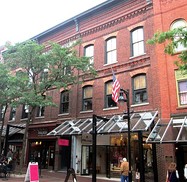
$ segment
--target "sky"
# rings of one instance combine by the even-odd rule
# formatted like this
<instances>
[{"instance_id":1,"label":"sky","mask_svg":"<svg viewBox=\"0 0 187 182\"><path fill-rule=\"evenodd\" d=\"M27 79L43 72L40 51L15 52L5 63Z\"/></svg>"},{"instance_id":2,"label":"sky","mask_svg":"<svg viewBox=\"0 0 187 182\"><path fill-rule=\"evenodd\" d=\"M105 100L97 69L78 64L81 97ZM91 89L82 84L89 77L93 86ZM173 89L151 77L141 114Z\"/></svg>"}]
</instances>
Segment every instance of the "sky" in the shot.
<instances>
[{"instance_id":1,"label":"sky","mask_svg":"<svg viewBox=\"0 0 187 182\"><path fill-rule=\"evenodd\" d=\"M50 28L83 12L107 0L0 0L0 46L5 44L8 40L13 44L27 40L45 31Z\"/></svg>"}]
</instances>

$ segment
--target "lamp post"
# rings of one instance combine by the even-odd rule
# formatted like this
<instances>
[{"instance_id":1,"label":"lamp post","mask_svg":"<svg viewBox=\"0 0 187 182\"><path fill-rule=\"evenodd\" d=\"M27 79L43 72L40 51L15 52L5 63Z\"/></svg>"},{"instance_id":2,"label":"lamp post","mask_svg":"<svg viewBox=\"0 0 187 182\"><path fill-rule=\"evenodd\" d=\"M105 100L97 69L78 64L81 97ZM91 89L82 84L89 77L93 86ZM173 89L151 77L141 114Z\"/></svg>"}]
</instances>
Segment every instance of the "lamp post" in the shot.
<instances>
[{"instance_id":1,"label":"lamp post","mask_svg":"<svg viewBox=\"0 0 187 182\"><path fill-rule=\"evenodd\" d=\"M127 119L128 125L128 152L129 168L129 182L132 182L132 178L131 163L131 143L130 145L131 138L130 123L130 104L129 93L129 89L125 90L124 89L120 89L120 95L118 101L119 102L126 102L127 109L127 113L124 113L127 115L123 116L123 119ZM124 95L125 93L126 98L125 100Z\"/></svg>"}]
</instances>

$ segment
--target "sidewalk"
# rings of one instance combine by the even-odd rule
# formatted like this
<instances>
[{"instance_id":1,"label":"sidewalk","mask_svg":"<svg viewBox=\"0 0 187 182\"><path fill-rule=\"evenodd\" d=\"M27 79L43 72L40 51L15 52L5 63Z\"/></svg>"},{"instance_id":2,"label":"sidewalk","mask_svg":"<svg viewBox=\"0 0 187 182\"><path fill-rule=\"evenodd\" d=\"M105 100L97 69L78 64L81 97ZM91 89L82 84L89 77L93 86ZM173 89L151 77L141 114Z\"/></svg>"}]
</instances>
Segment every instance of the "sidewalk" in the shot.
<instances>
[{"instance_id":1,"label":"sidewalk","mask_svg":"<svg viewBox=\"0 0 187 182\"><path fill-rule=\"evenodd\" d=\"M46 170L42 170L41 172L41 176L39 177L39 181L42 182L64 182L66 176L66 172L57 172ZM0 180L4 181L13 182L24 182L25 178L25 175L10 174L12 175L6 179L2 178L0 178ZM119 182L120 180L120 178L109 178L111 179L104 177L106 176L97 175L97 182L108 182L112 181L113 182L117 181ZM91 182L92 180L92 176L83 176L77 175L77 182ZM72 176L69 177L71 178L67 181L73 181L72 178Z\"/></svg>"}]
</instances>

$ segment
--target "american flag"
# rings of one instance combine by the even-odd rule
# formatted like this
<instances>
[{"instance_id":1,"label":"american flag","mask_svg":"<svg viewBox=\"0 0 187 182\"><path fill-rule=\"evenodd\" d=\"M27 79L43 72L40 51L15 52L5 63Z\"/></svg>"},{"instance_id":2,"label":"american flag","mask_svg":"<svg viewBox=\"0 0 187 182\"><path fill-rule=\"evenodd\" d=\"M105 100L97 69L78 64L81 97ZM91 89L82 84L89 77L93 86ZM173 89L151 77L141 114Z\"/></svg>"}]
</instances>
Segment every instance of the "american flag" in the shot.
<instances>
[{"instance_id":1,"label":"american flag","mask_svg":"<svg viewBox=\"0 0 187 182\"><path fill-rule=\"evenodd\" d=\"M112 99L115 100L113 101L117 103L118 101L118 92L120 88L120 84L115 75L112 69L113 76L113 80L112 91Z\"/></svg>"}]
</instances>

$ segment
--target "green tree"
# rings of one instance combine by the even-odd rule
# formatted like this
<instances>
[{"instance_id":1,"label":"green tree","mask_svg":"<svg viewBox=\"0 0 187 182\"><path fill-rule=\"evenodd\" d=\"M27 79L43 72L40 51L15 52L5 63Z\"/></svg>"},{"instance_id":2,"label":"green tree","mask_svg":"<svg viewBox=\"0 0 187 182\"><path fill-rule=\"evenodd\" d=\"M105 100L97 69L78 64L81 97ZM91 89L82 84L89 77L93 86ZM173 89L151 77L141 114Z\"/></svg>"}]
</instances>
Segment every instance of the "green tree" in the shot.
<instances>
[{"instance_id":1,"label":"green tree","mask_svg":"<svg viewBox=\"0 0 187 182\"><path fill-rule=\"evenodd\" d=\"M10 69L9 71L5 64L1 63L0 64L0 81L1 79L0 86L0 105L1 119L2 123L0 129L0 143L2 143L2 138L3 130L5 122L5 117L8 106L9 106L13 105L14 101L19 97L20 93L20 91L18 87L19 83L17 79L11 74L10 73ZM2 147L0 144L0 152L2 152Z\"/></svg>"},{"instance_id":2,"label":"green tree","mask_svg":"<svg viewBox=\"0 0 187 182\"><path fill-rule=\"evenodd\" d=\"M37 107L55 106L51 98L48 93L50 89L68 88L69 85L77 84L79 82L83 81L83 75L87 75L89 78L97 74L89 62L89 58L85 57L78 57L75 47L78 45L76 44L70 47L63 47L56 43L50 43L50 50L46 52L44 45L40 45L35 41L30 40L23 43L19 43L14 46L9 46L4 56L5 63L13 70L17 70L16 78L20 80L21 84L21 95L17 101L17 104L24 105L28 105L29 107L28 119L26 123L25 134L24 133L22 155L20 161L20 172L21 172L24 162L25 147L28 140L28 131L29 123L34 122L35 115L35 111Z\"/></svg>"},{"instance_id":3,"label":"green tree","mask_svg":"<svg viewBox=\"0 0 187 182\"><path fill-rule=\"evenodd\" d=\"M158 32L154 34L153 38L152 38L146 42L149 44L159 44L166 43L166 45L164 51L166 53L170 55L171 55L175 54L178 47L178 46L182 46L186 49L183 49L178 55L178 60L175 61L175 63L181 71L183 71L187 72L187 30L186 28L179 28L177 29L170 30L166 32Z\"/></svg>"}]
</instances>

